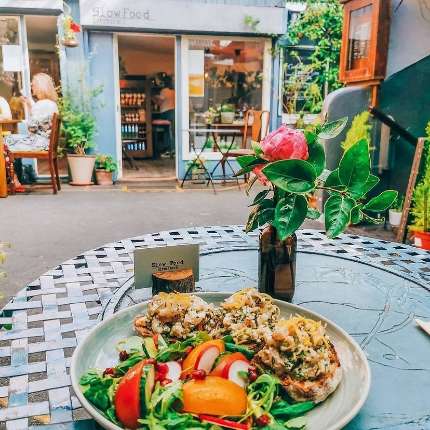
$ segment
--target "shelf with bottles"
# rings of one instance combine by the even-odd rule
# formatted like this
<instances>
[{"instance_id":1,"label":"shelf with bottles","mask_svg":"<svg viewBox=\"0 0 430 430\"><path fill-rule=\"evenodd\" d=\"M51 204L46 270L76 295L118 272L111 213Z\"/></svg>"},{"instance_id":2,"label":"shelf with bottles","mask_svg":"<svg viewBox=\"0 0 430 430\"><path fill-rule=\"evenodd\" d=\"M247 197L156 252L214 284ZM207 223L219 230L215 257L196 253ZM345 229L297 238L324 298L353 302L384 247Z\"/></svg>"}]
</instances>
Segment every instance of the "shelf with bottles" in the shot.
<instances>
[{"instance_id":1,"label":"shelf with bottles","mask_svg":"<svg viewBox=\"0 0 430 430\"><path fill-rule=\"evenodd\" d=\"M147 149L146 144L145 142L141 141L134 141L126 142L128 141L123 141L123 145L124 149L128 152L137 152L141 151L142 152L146 150Z\"/></svg>"},{"instance_id":2,"label":"shelf with bottles","mask_svg":"<svg viewBox=\"0 0 430 430\"><path fill-rule=\"evenodd\" d=\"M145 93L138 89L132 88L125 88L121 89L120 96L120 104L122 108L134 107L139 108L145 106Z\"/></svg>"},{"instance_id":3,"label":"shelf with bottles","mask_svg":"<svg viewBox=\"0 0 430 430\"><path fill-rule=\"evenodd\" d=\"M121 127L121 136L123 140L132 139L144 138L146 135L146 129L142 125L136 124L122 124Z\"/></svg>"},{"instance_id":4,"label":"shelf with bottles","mask_svg":"<svg viewBox=\"0 0 430 430\"><path fill-rule=\"evenodd\" d=\"M146 119L146 117L145 110L142 109L137 112L130 112L122 113L121 118L121 122L124 123L139 123L144 124Z\"/></svg>"}]
</instances>

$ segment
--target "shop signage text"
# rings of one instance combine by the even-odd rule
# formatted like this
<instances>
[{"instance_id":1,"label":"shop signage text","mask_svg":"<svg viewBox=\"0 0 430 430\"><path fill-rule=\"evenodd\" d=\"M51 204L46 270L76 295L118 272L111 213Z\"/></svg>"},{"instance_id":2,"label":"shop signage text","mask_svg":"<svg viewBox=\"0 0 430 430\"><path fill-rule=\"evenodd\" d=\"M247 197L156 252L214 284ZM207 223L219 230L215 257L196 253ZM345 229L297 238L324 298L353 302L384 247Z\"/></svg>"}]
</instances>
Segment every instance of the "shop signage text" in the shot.
<instances>
[{"instance_id":1,"label":"shop signage text","mask_svg":"<svg viewBox=\"0 0 430 430\"><path fill-rule=\"evenodd\" d=\"M149 9L133 9L126 7L119 8L115 8L93 7L92 12L92 16L94 25L121 25L122 22L134 20L140 22L149 22L151 19L151 14Z\"/></svg>"},{"instance_id":2,"label":"shop signage text","mask_svg":"<svg viewBox=\"0 0 430 430\"><path fill-rule=\"evenodd\" d=\"M245 19L247 15L259 17L259 34L266 34L283 33L283 23L284 9L279 7L264 7L211 3L201 3L190 1L158 0L80 0L80 23L85 27L104 29L108 28L117 29L134 29L174 32L234 33L256 33L253 29L246 26Z\"/></svg>"}]
</instances>

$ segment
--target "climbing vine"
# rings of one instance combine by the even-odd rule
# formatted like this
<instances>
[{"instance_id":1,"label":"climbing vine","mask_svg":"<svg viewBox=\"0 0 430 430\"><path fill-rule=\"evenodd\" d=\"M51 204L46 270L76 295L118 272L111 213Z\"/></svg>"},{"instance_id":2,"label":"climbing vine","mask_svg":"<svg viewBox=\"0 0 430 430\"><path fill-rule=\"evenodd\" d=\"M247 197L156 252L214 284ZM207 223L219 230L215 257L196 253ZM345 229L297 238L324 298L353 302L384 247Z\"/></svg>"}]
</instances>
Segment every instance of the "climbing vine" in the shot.
<instances>
[{"instance_id":1,"label":"climbing vine","mask_svg":"<svg viewBox=\"0 0 430 430\"><path fill-rule=\"evenodd\" d=\"M314 44L315 49L309 59L315 76L314 81L320 88L323 94L330 92L342 86L339 80L339 62L342 34L342 7L338 0L306 0L306 9L290 27L287 34L289 41L292 45L298 45L307 40Z\"/></svg>"}]
</instances>

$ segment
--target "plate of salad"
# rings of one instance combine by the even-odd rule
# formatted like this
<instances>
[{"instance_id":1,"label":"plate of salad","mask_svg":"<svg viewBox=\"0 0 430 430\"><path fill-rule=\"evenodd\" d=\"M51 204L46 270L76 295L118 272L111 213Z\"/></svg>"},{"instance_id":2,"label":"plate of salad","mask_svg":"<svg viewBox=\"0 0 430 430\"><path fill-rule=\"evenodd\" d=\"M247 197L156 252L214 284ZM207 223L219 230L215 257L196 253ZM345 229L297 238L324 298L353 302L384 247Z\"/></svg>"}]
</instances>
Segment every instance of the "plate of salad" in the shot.
<instances>
[{"instance_id":1,"label":"plate of salad","mask_svg":"<svg viewBox=\"0 0 430 430\"><path fill-rule=\"evenodd\" d=\"M370 386L370 369L364 353L353 339L339 327L322 316L295 305L276 300L249 287L233 294L219 293L160 293L149 301L124 309L96 326L76 348L71 362L71 376L73 388L81 404L102 427L112 430L126 429L157 430L220 430L225 429L248 430L266 429L277 430L335 430L343 428L359 412L367 397Z\"/></svg>"}]
</instances>

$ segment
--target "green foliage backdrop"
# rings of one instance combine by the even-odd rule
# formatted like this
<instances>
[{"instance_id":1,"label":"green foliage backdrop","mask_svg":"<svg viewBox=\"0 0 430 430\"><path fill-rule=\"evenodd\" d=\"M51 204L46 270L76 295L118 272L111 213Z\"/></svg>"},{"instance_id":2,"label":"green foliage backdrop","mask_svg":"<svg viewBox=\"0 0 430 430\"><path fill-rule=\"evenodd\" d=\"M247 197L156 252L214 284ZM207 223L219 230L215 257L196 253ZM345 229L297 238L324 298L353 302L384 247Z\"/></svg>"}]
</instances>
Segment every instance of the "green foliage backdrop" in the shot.
<instances>
[{"instance_id":1,"label":"green foliage backdrop","mask_svg":"<svg viewBox=\"0 0 430 430\"><path fill-rule=\"evenodd\" d=\"M342 32L342 7L338 0L306 0L306 10L290 27L287 34L289 41L294 45L299 45L302 41L307 39L315 45L315 50L310 58L313 70L316 74L315 82L319 85L322 91L327 86L328 93L342 86L339 80L339 62Z\"/></svg>"}]
</instances>

